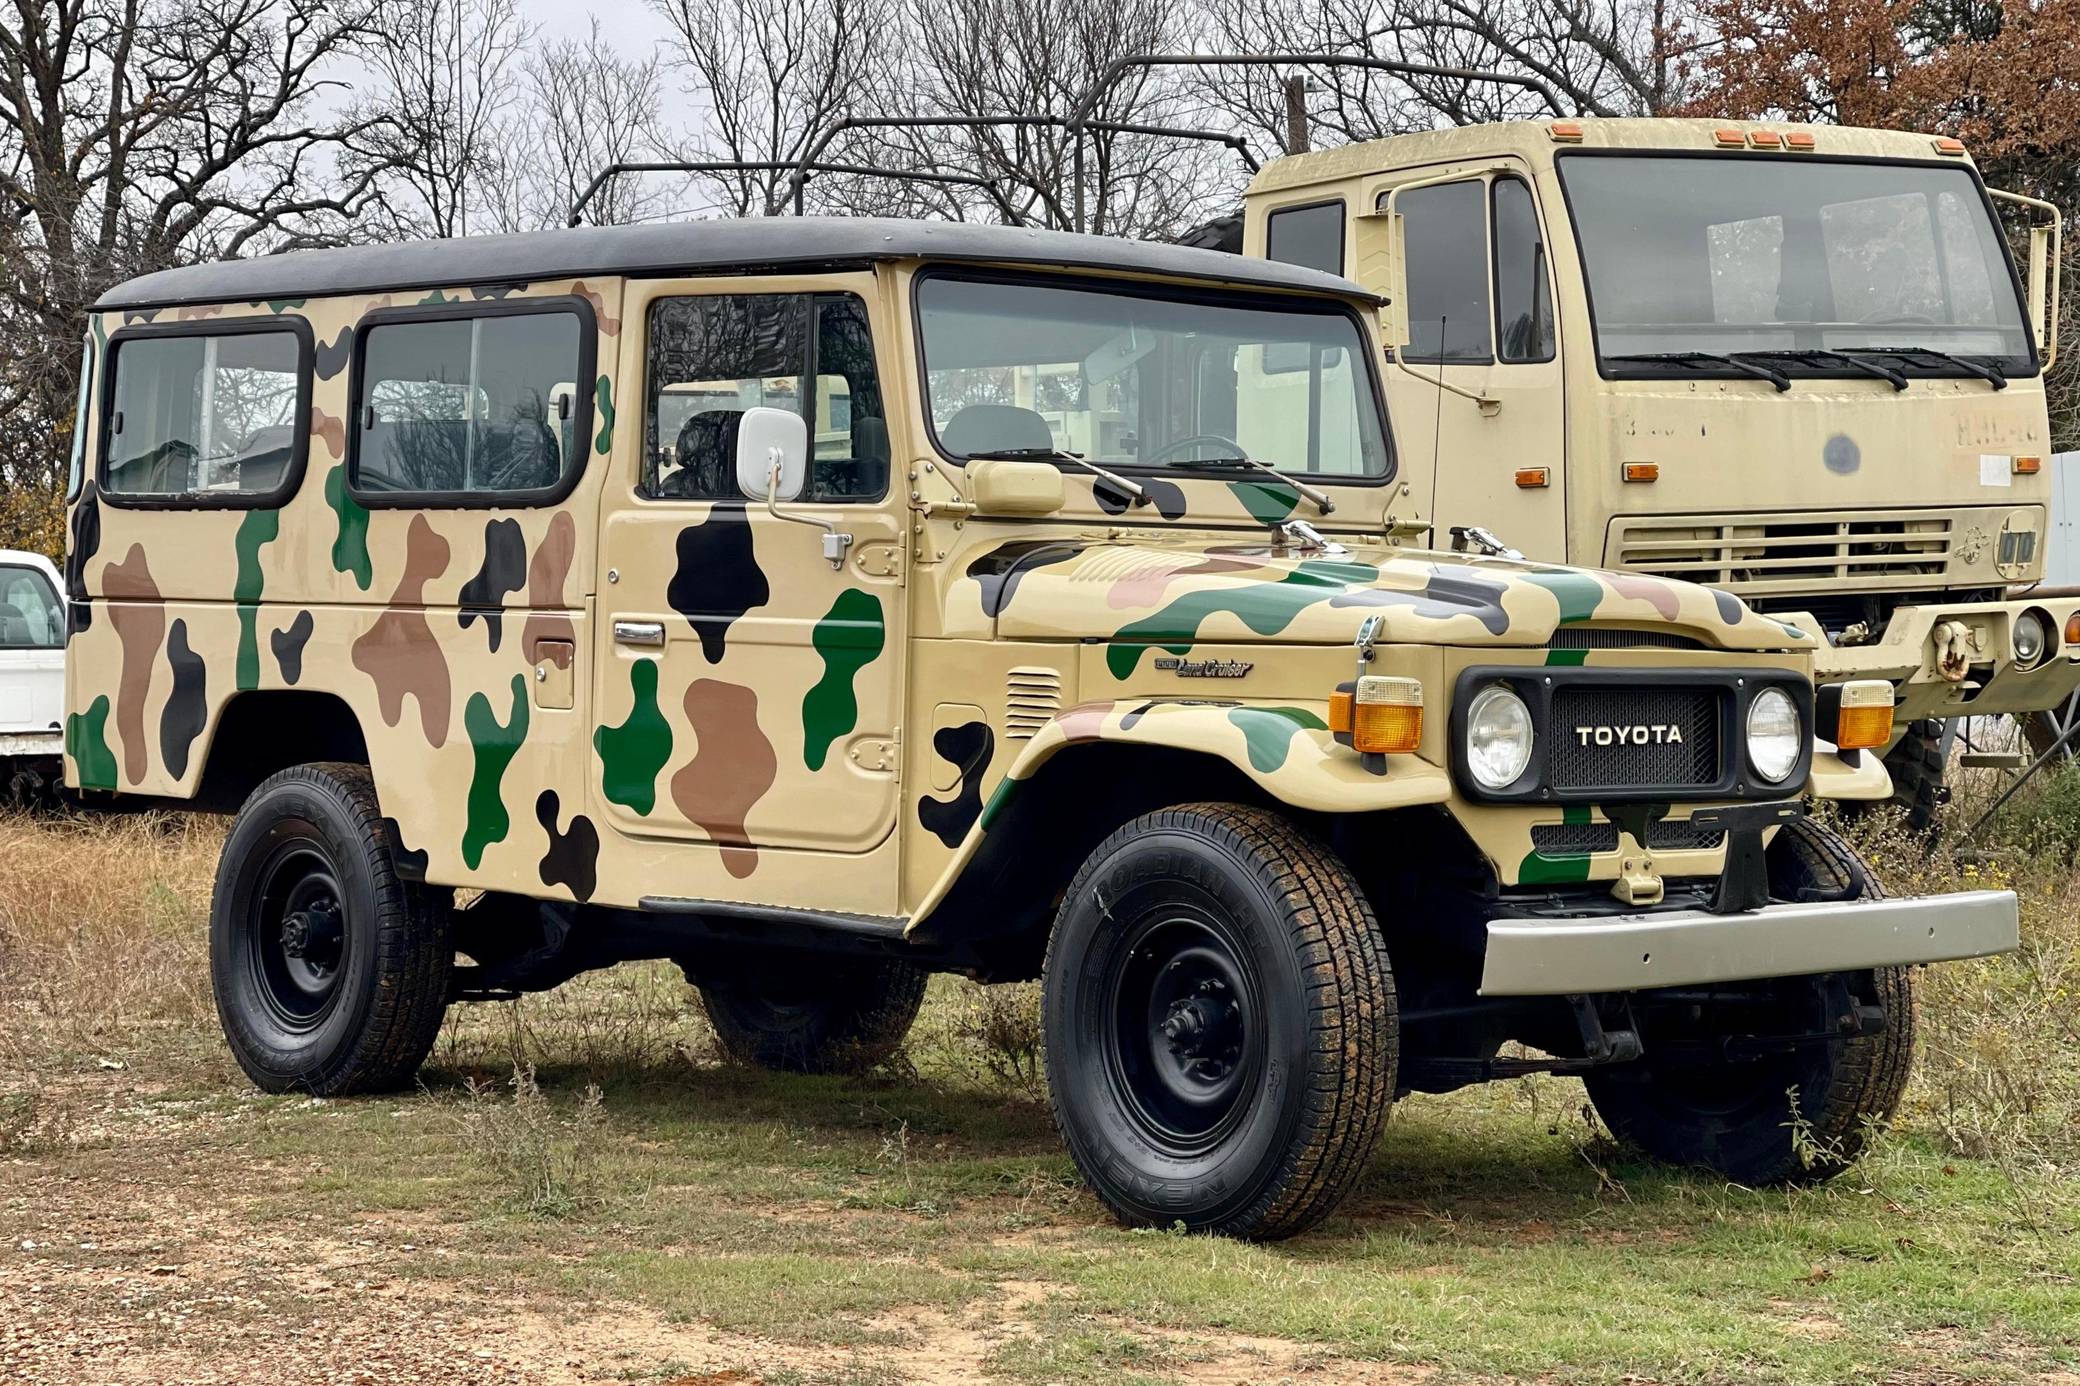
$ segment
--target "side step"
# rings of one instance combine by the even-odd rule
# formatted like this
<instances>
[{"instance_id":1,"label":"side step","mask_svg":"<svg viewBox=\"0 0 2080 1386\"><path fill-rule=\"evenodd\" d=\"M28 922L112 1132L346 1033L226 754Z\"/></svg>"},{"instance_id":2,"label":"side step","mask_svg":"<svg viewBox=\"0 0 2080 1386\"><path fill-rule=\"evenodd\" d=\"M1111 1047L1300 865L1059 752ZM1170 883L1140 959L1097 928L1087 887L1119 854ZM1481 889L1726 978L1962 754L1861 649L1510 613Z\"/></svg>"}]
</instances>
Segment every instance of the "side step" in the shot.
<instances>
[{"instance_id":1,"label":"side step","mask_svg":"<svg viewBox=\"0 0 2080 1386\"><path fill-rule=\"evenodd\" d=\"M716 924L741 924L757 926L791 926L830 931L865 938L902 943L908 920L902 917L876 916L676 897L643 896L639 901L639 909L645 913L697 917Z\"/></svg>"}]
</instances>

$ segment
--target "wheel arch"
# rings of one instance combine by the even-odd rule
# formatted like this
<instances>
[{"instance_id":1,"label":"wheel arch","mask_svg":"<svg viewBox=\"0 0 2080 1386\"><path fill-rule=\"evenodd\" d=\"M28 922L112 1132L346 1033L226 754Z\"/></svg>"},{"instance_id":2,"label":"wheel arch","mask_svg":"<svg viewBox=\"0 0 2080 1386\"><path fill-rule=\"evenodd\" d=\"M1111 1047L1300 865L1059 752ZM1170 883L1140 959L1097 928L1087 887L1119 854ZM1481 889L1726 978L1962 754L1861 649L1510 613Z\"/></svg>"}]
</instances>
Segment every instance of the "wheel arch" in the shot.
<instances>
[{"instance_id":1,"label":"wheel arch","mask_svg":"<svg viewBox=\"0 0 2080 1386\"><path fill-rule=\"evenodd\" d=\"M234 812L263 781L292 765L314 762L370 763L368 741L349 701L334 692L302 689L262 689L236 693L221 705L200 751L200 770L193 796L196 806L211 811Z\"/></svg>"}]
</instances>

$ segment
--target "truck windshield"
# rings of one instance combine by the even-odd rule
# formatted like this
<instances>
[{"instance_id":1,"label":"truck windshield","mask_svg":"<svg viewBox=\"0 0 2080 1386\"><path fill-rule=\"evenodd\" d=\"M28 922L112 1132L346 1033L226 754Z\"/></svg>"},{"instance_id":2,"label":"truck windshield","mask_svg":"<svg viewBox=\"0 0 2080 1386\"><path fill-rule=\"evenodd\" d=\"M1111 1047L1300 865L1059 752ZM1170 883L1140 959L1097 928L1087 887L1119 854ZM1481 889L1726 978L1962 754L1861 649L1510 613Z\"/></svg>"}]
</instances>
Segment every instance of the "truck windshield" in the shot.
<instances>
[{"instance_id":1,"label":"truck windshield","mask_svg":"<svg viewBox=\"0 0 2080 1386\"><path fill-rule=\"evenodd\" d=\"M1558 165L1588 281L1599 357L1606 376L1630 378L1717 368L1734 375L1758 364L1783 375L1850 376L1872 361L1905 375L1990 377L2031 373L2035 367L2010 260L1986 201L1969 169L1900 163L1713 156L1600 156L1586 153L1564 156Z\"/></svg>"},{"instance_id":2,"label":"truck windshield","mask_svg":"<svg viewBox=\"0 0 2080 1386\"><path fill-rule=\"evenodd\" d=\"M1385 476L1389 458L1379 400L1362 332L1352 311L1334 300L1280 302L1193 295L1121 284L1094 286L935 273L922 278L917 291L931 427L950 456L1067 452L1107 467L1166 466L1247 457L1290 472L1357 478Z\"/></svg>"}]
</instances>

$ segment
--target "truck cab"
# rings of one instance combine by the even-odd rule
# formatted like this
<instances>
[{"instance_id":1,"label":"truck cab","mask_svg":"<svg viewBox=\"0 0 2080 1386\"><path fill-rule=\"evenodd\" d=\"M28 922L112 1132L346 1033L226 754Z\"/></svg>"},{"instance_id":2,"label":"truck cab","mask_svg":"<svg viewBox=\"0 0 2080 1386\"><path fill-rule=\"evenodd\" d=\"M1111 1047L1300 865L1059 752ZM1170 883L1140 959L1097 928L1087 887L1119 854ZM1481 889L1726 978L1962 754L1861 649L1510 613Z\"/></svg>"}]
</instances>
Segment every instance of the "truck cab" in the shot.
<instances>
[{"instance_id":1,"label":"truck cab","mask_svg":"<svg viewBox=\"0 0 2080 1386\"><path fill-rule=\"evenodd\" d=\"M2009 197L2030 223L2027 273L2019 276L1990 193L1958 140L1899 132L1767 122L1586 118L1485 125L1402 136L1272 161L1249 187L1242 241L1247 254L1345 272L1390 302L1388 394L1407 476L1441 534L1478 524L1528 556L1685 579L1721 588L1822 637L1820 679L1884 678L1898 690L1901 735L1922 719L2051 708L2080 685L2080 599L2028 590L2043 577L2050 487L2044 372L2055 352L2056 213L2043 204Z\"/></svg>"}]
</instances>

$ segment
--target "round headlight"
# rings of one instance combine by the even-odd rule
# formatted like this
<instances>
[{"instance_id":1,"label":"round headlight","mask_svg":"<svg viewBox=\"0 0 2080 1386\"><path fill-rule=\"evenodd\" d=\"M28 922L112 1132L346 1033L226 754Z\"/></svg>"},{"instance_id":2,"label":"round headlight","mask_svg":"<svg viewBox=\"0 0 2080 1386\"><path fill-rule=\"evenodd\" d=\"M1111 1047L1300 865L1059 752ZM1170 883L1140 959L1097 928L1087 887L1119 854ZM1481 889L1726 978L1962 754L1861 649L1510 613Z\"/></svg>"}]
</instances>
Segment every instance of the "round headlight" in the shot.
<instances>
[{"instance_id":1,"label":"round headlight","mask_svg":"<svg viewBox=\"0 0 2080 1386\"><path fill-rule=\"evenodd\" d=\"M2049 645L2050 633L2046 619L2036 610L2027 610L2017 617L2012 630L2012 643L2016 665L2025 669L2033 667L2041 661Z\"/></svg>"},{"instance_id":2,"label":"round headlight","mask_svg":"<svg viewBox=\"0 0 2080 1386\"><path fill-rule=\"evenodd\" d=\"M1799 758L1803 738L1798 711L1791 697L1780 689L1770 688L1759 693L1751 704L1747 719L1747 746L1750 765L1759 776L1772 783L1780 783L1790 775Z\"/></svg>"},{"instance_id":3,"label":"round headlight","mask_svg":"<svg viewBox=\"0 0 2080 1386\"><path fill-rule=\"evenodd\" d=\"M1496 686L1481 690L1470 703L1466 724L1466 763L1475 781L1488 790L1503 790L1522 777L1530 763L1534 742L1534 730L1531 715L1523 700L1507 688Z\"/></svg>"}]
</instances>

